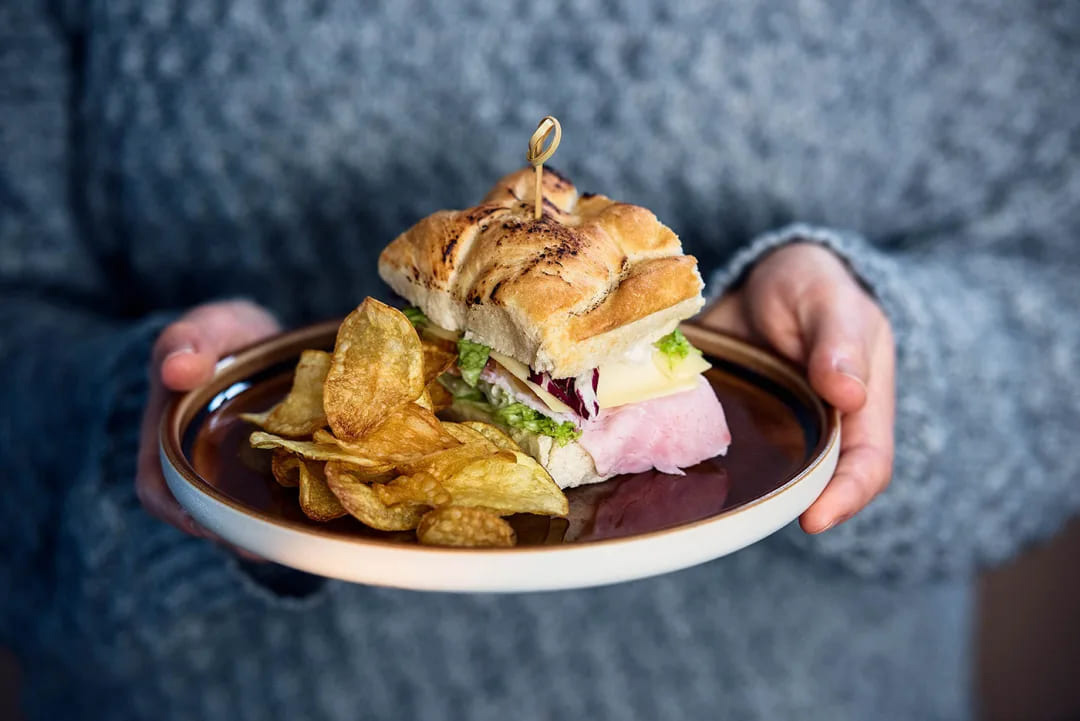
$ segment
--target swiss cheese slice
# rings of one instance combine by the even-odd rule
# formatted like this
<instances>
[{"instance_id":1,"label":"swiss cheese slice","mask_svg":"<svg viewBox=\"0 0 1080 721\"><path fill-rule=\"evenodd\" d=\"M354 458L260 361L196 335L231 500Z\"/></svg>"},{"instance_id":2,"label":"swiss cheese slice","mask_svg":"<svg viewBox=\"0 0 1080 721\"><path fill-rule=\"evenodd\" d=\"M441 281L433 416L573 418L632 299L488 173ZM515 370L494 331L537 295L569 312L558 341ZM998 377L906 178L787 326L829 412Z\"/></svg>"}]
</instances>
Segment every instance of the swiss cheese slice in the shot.
<instances>
[{"instance_id":1,"label":"swiss cheese slice","mask_svg":"<svg viewBox=\"0 0 1080 721\"><path fill-rule=\"evenodd\" d=\"M670 362L667 356L656 350L648 361L637 363L625 363L619 362L602 365L599 370L599 381L597 391L598 402L601 409L636 403L693 389L700 374L712 366L700 355L692 354L674 363Z\"/></svg>"}]
</instances>

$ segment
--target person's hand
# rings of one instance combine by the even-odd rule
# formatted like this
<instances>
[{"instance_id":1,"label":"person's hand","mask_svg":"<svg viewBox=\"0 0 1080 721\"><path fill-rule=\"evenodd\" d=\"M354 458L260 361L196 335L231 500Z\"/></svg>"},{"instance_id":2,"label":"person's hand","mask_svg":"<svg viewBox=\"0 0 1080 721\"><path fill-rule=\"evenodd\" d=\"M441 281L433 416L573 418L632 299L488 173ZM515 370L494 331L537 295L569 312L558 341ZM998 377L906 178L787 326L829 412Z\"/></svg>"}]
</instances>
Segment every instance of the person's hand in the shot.
<instances>
[{"instance_id":1,"label":"person's hand","mask_svg":"<svg viewBox=\"0 0 1080 721\"><path fill-rule=\"evenodd\" d=\"M157 432L169 393L191 390L209 381L219 360L229 353L278 331L280 325L269 312L248 301L225 301L198 306L164 329L155 343L150 361L150 390L142 424L135 487L140 502L151 515L188 533L218 541L212 534L198 526L171 494L164 480L158 452Z\"/></svg>"},{"instance_id":2,"label":"person's hand","mask_svg":"<svg viewBox=\"0 0 1080 721\"><path fill-rule=\"evenodd\" d=\"M701 323L763 345L804 366L814 390L843 413L841 454L837 471L819 498L800 518L803 530L817 534L845 521L868 504L890 482L894 447L895 363L894 342L890 324L881 309L856 281L844 263L829 250L811 243L794 243L770 253L755 266L742 286L705 310Z\"/></svg>"}]
</instances>

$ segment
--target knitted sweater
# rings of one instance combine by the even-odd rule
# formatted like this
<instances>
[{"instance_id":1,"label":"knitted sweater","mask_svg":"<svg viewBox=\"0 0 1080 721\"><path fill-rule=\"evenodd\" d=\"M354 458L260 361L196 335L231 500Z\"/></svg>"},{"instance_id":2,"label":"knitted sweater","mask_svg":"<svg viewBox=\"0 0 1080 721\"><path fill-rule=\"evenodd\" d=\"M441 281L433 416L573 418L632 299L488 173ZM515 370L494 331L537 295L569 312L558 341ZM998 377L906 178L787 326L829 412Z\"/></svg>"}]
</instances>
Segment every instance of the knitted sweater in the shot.
<instances>
[{"instance_id":1,"label":"knitted sweater","mask_svg":"<svg viewBox=\"0 0 1080 721\"><path fill-rule=\"evenodd\" d=\"M1080 507L1080 322L1080 161L1080 6L1066 1L917 3L514 0L502 1L24 0L0 5L0 541L0 642L16 648L27 672L26 700L31 719L620 719L954 719L969 716L972 574L1052 532ZM658 578L594 590L505 596L424 594L337 583L243 567L230 554L148 518L134 497L133 472L149 345L164 322L191 304L241 294L266 305L290 325L339 314L381 288L374 271L376 253L396 233L435 208L471 206L496 177L521 165L528 135L546 113L558 115L566 132L554 163L580 186L651 207L701 260L718 294L767 248L807 234L840 251L881 301L898 336L897 462L891 487L853 520L816 538L793 526L729 558ZM769 234L795 220L814 225Z\"/></svg>"}]
</instances>

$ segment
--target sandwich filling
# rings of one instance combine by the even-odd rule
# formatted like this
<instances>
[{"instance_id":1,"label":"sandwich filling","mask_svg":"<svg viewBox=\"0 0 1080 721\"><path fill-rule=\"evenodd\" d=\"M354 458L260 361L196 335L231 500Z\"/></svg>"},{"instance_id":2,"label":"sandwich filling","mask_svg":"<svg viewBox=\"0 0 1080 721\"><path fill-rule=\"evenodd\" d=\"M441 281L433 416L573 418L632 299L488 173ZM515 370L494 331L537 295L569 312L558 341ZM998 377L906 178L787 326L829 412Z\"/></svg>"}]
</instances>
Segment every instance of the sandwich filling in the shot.
<instances>
[{"instance_id":1,"label":"sandwich filling","mask_svg":"<svg viewBox=\"0 0 1080 721\"><path fill-rule=\"evenodd\" d=\"M681 474L681 469L726 452L731 439L723 409L703 374L711 366L676 328L654 343L641 344L616 361L604 364L573 378L552 378L548 373L538 373L521 362L430 323L417 308L405 311L422 335L458 344L458 365L438 379L453 394L456 407L464 406L510 429L551 437L560 446L575 440L591 455L598 474L605 477L656 469L664 473Z\"/></svg>"}]
</instances>

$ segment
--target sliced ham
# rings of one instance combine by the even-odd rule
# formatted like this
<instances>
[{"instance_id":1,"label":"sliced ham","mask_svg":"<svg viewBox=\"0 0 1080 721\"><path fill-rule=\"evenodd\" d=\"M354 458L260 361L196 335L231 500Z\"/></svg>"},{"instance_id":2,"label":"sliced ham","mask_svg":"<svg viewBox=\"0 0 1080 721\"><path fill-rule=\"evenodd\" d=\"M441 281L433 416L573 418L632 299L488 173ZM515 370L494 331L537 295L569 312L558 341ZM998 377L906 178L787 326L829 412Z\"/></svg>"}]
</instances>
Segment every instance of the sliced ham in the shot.
<instances>
[{"instance_id":1,"label":"sliced ham","mask_svg":"<svg viewBox=\"0 0 1080 721\"><path fill-rule=\"evenodd\" d=\"M731 439L724 412L709 383L702 376L694 388L684 392L601 411L597 417L584 423L579 441L593 459L598 473L603 476L628 473L638 473L654 468L662 472L682 475L682 469L718 455L725 455Z\"/></svg>"}]
</instances>

